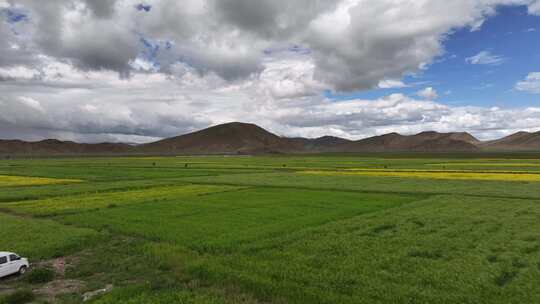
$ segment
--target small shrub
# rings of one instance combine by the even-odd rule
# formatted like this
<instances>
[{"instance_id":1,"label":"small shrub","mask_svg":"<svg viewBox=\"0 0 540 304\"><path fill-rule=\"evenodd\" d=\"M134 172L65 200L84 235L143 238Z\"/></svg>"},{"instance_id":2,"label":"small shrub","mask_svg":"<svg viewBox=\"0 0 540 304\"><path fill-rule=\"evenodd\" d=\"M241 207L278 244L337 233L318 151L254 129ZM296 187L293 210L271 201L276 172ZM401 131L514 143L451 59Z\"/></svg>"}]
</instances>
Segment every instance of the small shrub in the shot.
<instances>
[{"instance_id":1,"label":"small shrub","mask_svg":"<svg viewBox=\"0 0 540 304\"><path fill-rule=\"evenodd\" d=\"M535 242L540 240L540 236L536 235L530 235L526 237L523 240L527 242Z\"/></svg>"},{"instance_id":2,"label":"small shrub","mask_svg":"<svg viewBox=\"0 0 540 304\"><path fill-rule=\"evenodd\" d=\"M505 286L507 284L515 278L518 274L518 272L514 270L503 270L495 279L495 284L501 287Z\"/></svg>"},{"instance_id":3,"label":"small shrub","mask_svg":"<svg viewBox=\"0 0 540 304\"><path fill-rule=\"evenodd\" d=\"M394 224L385 224L378 226L374 228L373 228L372 232L377 234L380 233L384 232L388 230L392 230L396 228L396 225Z\"/></svg>"},{"instance_id":4,"label":"small shrub","mask_svg":"<svg viewBox=\"0 0 540 304\"><path fill-rule=\"evenodd\" d=\"M164 290L169 288L173 288L176 284L175 280L170 278L164 277L159 277L150 281L150 289L155 291L160 290Z\"/></svg>"},{"instance_id":5,"label":"small shrub","mask_svg":"<svg viewBox=\"0 0 540 304\"><path fill-rule=\"evenodd\" d=\"M434 260L442 258L443 256L442 252L438 250L434 251L422 250L413 250L409 252L409 256L412 257L429 259L433 259Z\"/></svg>"},{"instance_id":6,"label":"small shrub","mask_svg":"<svg viewBox=\"0 0 540 304\"><path fill-rule=\"evenodd\" d=\"M413 223L417 225L419 227L424 227L425 225L425 223L419 220L415 219L413 219L412 222Z\"/></svg>"},{"instance_id":7,"label":"small shrub","mask_svg":"<svg viewBox=\"0 0 540 304\"><path fill-rule=\"evenodd\" d=\"M528 254L532 254L537 252L540 251L540 244L536 245L524 248L522 251L523 253Z\"/></svg>"},{"instance_id":8,"label":"small shrub","mask_svg":"<svg viewBox=\"0 0 540 304\"><path fill-rule=\"evenodd\" d=\"M486 258L488 262L492 263L496 263L498 261L498 257L495 255L488 255L490 256L486 256L488 257Z\"/></svg>"},{"instance_id":9,"label":"small shrub","mask_svg":"<svg viewBox=\"0 0 540 304\"><path fill-rule=\"evenodd\" d=\"M516 258L514 258L512 262L512 266L516 268L526 268L527 266L527 262L523 260Z\"/></svg>"},{"instance_id":10,"label":"small shrub","mask_svg":"<svg viewBox=\"0 0 540 304\"><path fill-rule=\"evenodd\" d=\"M35 298L35 296L32 291L28 290L19 290L5 297L3 301L1 302L0 303L11 304L22 304L32 302Z\"/></svg>"},{"instance_id":11,"label":"small shrub","mask_svg":"<svg viewBox=\"0 0 540 304\"><path fill-rule=\"evenodd\" d=\"M159 263L157 267L159 270L164 271L170 271L172 269L170 265L166 263Z\"/></svg>"},{"instance_id":12,"label":"small shrub","mask_svg":"<svg viewBox=\"0 0 540 304\"><path fill-rule=\"evenodd\" d=\"M28 283L33 284L41 284L49 282L53 280L55 276L55 275L54 271L48 268L39 268L33 270L29 272L26 279Z\"/></svg>"}]
</instances>

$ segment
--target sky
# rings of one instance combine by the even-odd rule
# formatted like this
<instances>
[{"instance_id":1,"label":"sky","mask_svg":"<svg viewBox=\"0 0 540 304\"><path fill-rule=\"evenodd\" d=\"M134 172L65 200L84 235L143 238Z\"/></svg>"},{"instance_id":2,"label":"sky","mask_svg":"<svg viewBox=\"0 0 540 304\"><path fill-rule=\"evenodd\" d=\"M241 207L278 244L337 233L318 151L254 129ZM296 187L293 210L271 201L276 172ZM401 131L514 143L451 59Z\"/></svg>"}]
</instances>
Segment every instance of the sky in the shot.
<instances>
[{"instance_id":1,"label":"sky","mask_svg":"<svg viewBox=\"0 0 540 304\"><path fill-rule=\"evenodd\" d=\"M118 142L141 143L195 131L212 125L234 121L255 123L279 135L313 137L328 135L357 139L393 132L413 134L428 130L443 132L466 131L483 140L495 139L519 131L540 131L540 0L181 0L49 0L0 0L0 139L39 140L49 138L82 142Z\"/></svg>"}]
</instances>

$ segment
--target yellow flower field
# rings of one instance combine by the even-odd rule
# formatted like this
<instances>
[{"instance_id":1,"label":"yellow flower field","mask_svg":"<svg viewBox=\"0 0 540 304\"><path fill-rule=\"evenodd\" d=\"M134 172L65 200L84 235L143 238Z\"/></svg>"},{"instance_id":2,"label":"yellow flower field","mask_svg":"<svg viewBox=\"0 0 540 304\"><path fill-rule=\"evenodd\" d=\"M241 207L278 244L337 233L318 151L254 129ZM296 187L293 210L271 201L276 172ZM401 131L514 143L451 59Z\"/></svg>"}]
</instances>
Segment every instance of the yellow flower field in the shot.
<instances>
[{"instance_id":1,"label":"yellow flower field","mask_svg":"<svg viewBox=\"0 0 540 304\"><path fill-rule=\"evenodd\" d=\"M67 179L44 178L36 177L16 176L4 175L0 175L0 187L17 186L26 186L41 185L58 184L75 183L82 182L81 180Z\"/></svg>"},{"instance_id":2,"label":"yellow flower field","mask_svg":"<svg viewBox=\"0 0 540 304\"><path fill-rule=\"evenodd\" d=\"M509 181L521 181L540 182L540 174L512 172L482 172L450 171L429 171L413 170L407 171L403 170L399 171L391 170L372 170L324 171L318 171L313 170L309 171L303 171L299 173L303 174L333 176L338 176L342 175L347 176L367 176L388 177L411 178L438 179L474 180L486 180Z\"/></svg>"},{"instance_id":3,"label":"yellow flower field","mask_svg":"<svg viewBox=\"0 0 540 304\"><path fill-rule=\"evenodd\" d=\"M450 163L442 163L424 164L427 166L479 166L483 166L490 167L494 166L503 167L540 167L540 163L499 163L495 162L487 163L454 163L448 162Z\"/></svg>"}]
</instances>

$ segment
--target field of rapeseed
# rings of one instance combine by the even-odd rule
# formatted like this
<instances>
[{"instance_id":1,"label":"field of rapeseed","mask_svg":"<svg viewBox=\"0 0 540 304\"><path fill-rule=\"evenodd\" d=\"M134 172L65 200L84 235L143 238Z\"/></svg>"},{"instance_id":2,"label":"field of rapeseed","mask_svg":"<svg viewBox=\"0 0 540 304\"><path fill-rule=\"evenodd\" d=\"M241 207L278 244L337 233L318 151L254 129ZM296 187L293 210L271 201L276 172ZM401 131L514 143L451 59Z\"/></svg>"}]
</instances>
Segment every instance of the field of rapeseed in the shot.
<instances>
[{"instance_id":1,"label":"field of rapeseed","mask_svg":"<svg viewBox=\"0 0 540 304\"><path fill-rule=\"evenodd\" d=\"M30 186L43 185L58 184L62 184L77 183L82 181L73 179L64 179L48 178L32 177L20 176L0 175L0 187L19 186Z\"/></svg>"},{"instance_id":2,"label":"field of rapeseed","mask_svg":"<svg viewBox=\"0 0 540 304\"><path fill-rule=\"evenodd\" d=\"M359 175L385 177L410 178L439 179L472 180L484 180L503 181L540 182L540 173L527 173L520 171L511 172L507 171L502 172L498 171L490 172L463 171L451 170L392 170L378 169L380 170L368 169L364 170L360 169L350 169L352 170L336 171L314 171L312 170L302 171L303 174L334 176L341 175Z\"/></svg>"}]
</instances>

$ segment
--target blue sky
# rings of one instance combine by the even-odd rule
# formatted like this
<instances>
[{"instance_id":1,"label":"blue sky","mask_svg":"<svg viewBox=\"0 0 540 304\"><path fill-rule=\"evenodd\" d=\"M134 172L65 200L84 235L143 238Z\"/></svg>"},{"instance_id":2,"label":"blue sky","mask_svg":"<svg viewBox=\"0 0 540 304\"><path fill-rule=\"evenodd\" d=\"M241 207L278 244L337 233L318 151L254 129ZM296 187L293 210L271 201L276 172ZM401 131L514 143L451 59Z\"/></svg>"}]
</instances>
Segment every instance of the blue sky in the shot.
<instances>
[{"instance_id":1,"label":"blue sky","mask_svg":"<svg viewBox=\"0 0 540 304\"><path fill-rule=\"evenodd\" d=\"M378 89L347 94L333 94L327 91L327 96L337 100L343 100L359 98L373 99L385 96L391 93L403 93L411 96L424 87L429 86L433 87L439 94L438 102L458 106L462 105L509 107L538 106L540 102L538 95L516 90L515 86L517 82L523 80L529 73L540 69L540 17L527 14L526 6L502 6L497 9L497 14L486 20L479 30L473 31L469 28L464 28L448 35L444 43L445 53L437 59L423 71L403 78L403 82L412 86L406 88L384 89ZM476 55L481 52L488 52L493 56L498 56L502 62L495 64L469 64L466 59Z\"/></svg>"}]
</instances>

